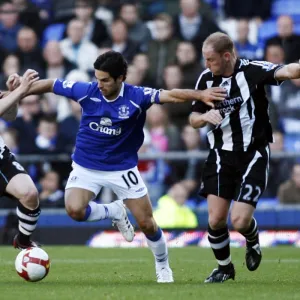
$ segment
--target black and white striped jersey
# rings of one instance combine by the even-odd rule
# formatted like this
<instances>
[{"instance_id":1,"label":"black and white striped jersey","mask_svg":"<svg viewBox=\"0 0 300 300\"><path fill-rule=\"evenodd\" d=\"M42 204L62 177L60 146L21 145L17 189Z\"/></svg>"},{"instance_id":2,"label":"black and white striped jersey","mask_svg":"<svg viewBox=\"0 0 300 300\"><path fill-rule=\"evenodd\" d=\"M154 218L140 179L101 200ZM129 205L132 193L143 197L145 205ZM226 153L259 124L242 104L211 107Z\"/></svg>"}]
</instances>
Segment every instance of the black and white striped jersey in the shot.
<instances>
[{"instance_id":1,"label":"black and white striped jersey","mask_svg":"<svg viewBox=\"0 0 300 300\"><path fill-rule=\"evenodd\" d=\"M224 87L227 91L227 98L223 101L216 101L214 108L219 110L223 118L222 123L211 129L207 134L208 139L211 149L221 149L231 151L247 151L250 145L265 145L269 142L273 142L272 131L268 113L269 105L265 92L264 85L278 85L282 83L275 79L275 72L283 66L264 61L252 61L244 59L238 59L235 66L233 75L229 77L215 76L208 68L201 73L196 84L196 89L203 90L212 87ZM201 102L195 101L192 106L192 112L204 113L212 108Z\"/></svg>"}]
</instances>

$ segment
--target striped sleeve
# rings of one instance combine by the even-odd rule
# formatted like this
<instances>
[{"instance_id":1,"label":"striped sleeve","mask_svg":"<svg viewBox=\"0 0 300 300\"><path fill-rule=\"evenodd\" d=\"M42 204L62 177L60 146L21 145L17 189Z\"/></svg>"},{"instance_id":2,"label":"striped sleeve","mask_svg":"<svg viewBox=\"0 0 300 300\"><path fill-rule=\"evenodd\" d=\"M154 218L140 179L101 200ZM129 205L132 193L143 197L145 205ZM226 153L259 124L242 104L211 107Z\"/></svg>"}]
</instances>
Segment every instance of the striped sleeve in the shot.
<instances>
[{"instance_id":1,"label":"striped sleeve","mask_svg":"<svg viewBox=\"0 0 300 300\"><path fill-rule=\"evenodd\" d=\"M200 101L193 101L192 106L192 112L194 112L205 113L211 109L211 107ZM208 70L210 69L205 69L200 75L196 83L195 88L197 90L204 90L208 87L207 86L206 80L204 75L211 71Z\"/></svg>"},{"instance_id":2,"label":"striped sleeve","mask_svg":"<svg viewBox=\"0 0 300 300\"><path fill-rule=\"evenodd\" d=\"M251 61L250 63L252 76L251 76L254 82L255 80L255 84L260 84L275 85L279 85L284 81L279 81L275 79L275 75L276 71L283 67L283 65L276 64L266 61Z\"/></svg>"}]
</instances>

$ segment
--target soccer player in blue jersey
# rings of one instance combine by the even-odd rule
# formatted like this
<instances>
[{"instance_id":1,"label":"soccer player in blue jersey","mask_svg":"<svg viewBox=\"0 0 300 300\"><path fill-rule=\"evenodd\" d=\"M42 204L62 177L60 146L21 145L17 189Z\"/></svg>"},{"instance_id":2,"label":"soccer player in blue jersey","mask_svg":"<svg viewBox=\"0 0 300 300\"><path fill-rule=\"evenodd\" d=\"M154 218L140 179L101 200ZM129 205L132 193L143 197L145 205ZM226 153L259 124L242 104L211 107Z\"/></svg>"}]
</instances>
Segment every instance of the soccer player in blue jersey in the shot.
<instances>
[{"instance_id":1,"label":"soccer player in blue jersey","mask_svg":"<svg viewBox=\"0 0 300 300\"><path fill-rule=\"evenodd\" d=\"M154 255L156 268L157 282L173 282L173 277L168 260L168 252L164 235L153 218L151 204L146 187L137 168L138 158L138 151L144 140L143 127L145 122L147 109L153 104L161 104L169 102L184 102L190 100L200 100L211 106L213 100L223 100L226 95L225 89L219 88L213 88L201 91L176 89L169 91L129 85L125 83L127 68L127 64L121 53L110 51L99 56L94 63L96 82L76 82L48 79L39 81L33 84L28 94L40 94L50 92L70 98L79 103L82 108L82 118L77 136L75 150L72 156L73 162L73 170L70 174L66 187L65 200L66 212L76 221L96 221L111 218L127 241L132 241L134 237L134 229L129 221L123 204L124 200L147 239L148 244ZM112 189L120 199L109 204L98 204L92 200L104 186Z\"/></svg>"}]
</instances>

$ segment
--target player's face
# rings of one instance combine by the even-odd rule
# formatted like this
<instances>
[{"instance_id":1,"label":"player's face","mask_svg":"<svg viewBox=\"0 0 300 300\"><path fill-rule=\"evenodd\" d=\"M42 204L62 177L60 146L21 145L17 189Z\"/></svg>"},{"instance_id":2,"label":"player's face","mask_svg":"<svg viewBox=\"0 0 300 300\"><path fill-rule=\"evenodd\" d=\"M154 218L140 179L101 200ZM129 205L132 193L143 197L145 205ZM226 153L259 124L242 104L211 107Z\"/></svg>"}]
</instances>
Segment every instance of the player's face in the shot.
<instances>
[{"instance_id":1,"label":"player's face","mask_svg":"<svg viewBox=\"0 0 300 300\"><path fill-rule=\"evenodd\" d=\"M205 62L206 67L209 68L212 73L217 76L220 75L221 75L225 72L227 64L227 62L224 56L225 54L222 55L214 51L214 50L210 45L203 47L202 51Z\"/></svg>"},{"instance_id":2,"label":"player's face","mask_svg":"<svg viewBox=\"0 0 300 300\"><path fill-rule=\"evenodd\" d=\"M120 91L122 83L122 76L121 76L115 80L111 77L109 73L103 71L97 70L95 70L95 76L97 80L98 83L98 87L102 93L104 97L105 97L110 100L115 99L118 95Z\"/></svg>"}]
</instances>

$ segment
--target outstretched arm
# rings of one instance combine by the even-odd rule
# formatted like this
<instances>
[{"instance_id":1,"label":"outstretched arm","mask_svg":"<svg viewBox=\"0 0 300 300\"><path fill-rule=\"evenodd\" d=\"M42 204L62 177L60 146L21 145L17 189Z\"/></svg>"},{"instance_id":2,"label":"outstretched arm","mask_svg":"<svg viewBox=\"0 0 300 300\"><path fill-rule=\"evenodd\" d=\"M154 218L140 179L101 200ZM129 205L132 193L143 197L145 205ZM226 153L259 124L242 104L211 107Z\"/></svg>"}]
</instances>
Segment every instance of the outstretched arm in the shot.
<instances>
[{"instance_id":1,"label":"outstretched arm","mask_svg":"<svg viewBox=\"0 0 300 300\"><path fill-rule=\"evenodd\" d=\"M44 79L35 82L31 85L27 93L27 95L49 93L49 92L53 92L53 87L55 80L53 79ZM21 83L22 77L20 77L17 73L13 73L15 74L10 75L6 83L7 86L10 92L16 89Z\"/></svg>"},{"instance_id":2,"label":"outstretched arm","mask_svg":"<svg viewBox=\"0 0 300 300\"><path fill-rule=\"evenodd\" d=\"M48 93L53 92L53 87L55 80L53 79L42 79L44 80L40 80L33 83L27 93L27 95L37 94L38 95L45 93Z\"/></svg>"},{"instance_id":3,"label":"outstretched arm","mask_svg":"<svg viewBox=\"0 0 300 300\"><path fill-rule=\"evenodd\" d=\"M37 81L39 79L38 74L35 70L28 69L24 74L21 80L19 85L16 89L11 92L4 93L3 97L0 101L0 116L7 121L12 121L15 117L16 116L17 104L20 99L26 96L28 91L33 83Z\"/></svg>"},{"instance_id":4,"label":"outstretched arm","mask_svg":"<svg viewBox=\"0 0 300 300\"><path fill-rule=\"evenodd\" d=\"M276 71L275 75L275 79L277 80L296 79L300 78L300 63L293 63L285 65L284 66Z\"/></svg>"},{"instance_id":5,"label":"outstretched arm","mask_svg":"<svg viewBox=\"0 0 300 300\"><path fill-rule=\"evenodd\" d=\"M166 90L162 90L160 93L160 103L180 103L188 101L201 101L205 103L207 105L211 107L215 107L212 101L223 101L225 98L227 94L226 90L222 88L216 87L215 88L211 88L204 90L179 89Z\"/></svg>"}]
</instances>

